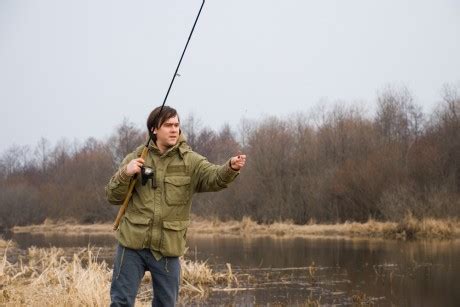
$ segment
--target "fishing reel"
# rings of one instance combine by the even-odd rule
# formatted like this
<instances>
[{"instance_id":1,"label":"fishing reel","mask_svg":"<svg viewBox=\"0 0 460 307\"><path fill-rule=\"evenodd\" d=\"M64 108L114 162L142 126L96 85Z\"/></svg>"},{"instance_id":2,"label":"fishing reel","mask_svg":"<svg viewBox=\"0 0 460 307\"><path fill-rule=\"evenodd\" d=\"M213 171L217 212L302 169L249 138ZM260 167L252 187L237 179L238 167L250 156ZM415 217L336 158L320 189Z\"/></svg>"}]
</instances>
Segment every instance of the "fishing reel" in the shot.
<instances>
[{"instance_id":1,"label":"fishing reel","mask_svg":"<svg viewBox=\"0 0 460 307\"><path fill-rule=\"evenodd\" d=\"M141 169L141 182L143 186L146 184L149 179L151 179L152 188L154 189L157 188L156 178L155 173L153 168L146 166L142 166Z\"/></svg>"}]
</instances>

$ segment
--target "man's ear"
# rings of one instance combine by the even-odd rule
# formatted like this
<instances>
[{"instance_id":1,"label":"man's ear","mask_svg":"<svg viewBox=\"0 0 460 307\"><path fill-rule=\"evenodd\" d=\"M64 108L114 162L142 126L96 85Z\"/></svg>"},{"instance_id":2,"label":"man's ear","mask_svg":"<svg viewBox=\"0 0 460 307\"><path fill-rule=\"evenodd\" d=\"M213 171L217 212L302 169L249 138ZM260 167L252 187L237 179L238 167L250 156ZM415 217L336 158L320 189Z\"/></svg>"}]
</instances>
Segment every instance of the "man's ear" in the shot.
<instances>
[{"instance_id":1,"label":"man's ear","mask_svg":"<svg viewBox=\"0 0 460 307\"><path fill-rule=\"evenodd\" d=\"M157 134L157 130L155 127L155 129L152 127L151 131L153 134Z\"/></svg>"}]
</instances>

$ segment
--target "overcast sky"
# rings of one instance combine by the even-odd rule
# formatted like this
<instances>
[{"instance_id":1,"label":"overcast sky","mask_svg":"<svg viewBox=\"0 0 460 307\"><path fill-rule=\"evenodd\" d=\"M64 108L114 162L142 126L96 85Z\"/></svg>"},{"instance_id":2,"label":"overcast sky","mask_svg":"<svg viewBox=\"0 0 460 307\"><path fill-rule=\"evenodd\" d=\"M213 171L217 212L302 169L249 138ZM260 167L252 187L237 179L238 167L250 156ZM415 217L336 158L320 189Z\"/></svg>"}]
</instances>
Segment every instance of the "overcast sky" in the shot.
<instances>
[{"instance_id":1,"label":"overcast sky","mask_svg":"<svg viewBox=\"0 0 460 307\"><path fill-rule=\"evenodd\" d=\"M167 103L175 107L183 118L192 113L206 125L216 129L226 122L235 127L242 117L257 119L266 115L286 115L301 111L306 112L320 103L342 101L361 104L373 110L377 92L388 84L406 85L426 113L441 99L440 91L444 83L460 84L460 0L208 0L205 6ZM129 1L107 0L76 1L53 0L0 0L0 153L13 144L34 146L42 136L54 143L62 137L83 140L91 136L102 139L110 135L124 117L141 126L152 108L161 104L200 5L200 0Z\"/></svg>"}]
</instances>

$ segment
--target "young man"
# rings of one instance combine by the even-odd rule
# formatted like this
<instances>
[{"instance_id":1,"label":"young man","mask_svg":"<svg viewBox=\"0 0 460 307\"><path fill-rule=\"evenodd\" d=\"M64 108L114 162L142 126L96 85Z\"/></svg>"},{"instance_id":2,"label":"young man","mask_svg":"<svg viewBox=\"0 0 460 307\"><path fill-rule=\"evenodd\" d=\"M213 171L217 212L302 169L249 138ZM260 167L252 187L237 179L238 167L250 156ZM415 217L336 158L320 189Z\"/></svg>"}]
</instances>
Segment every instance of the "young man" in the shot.
<instances>
[{"instance_id":1,"label":"young man","mask_svg":"<svg viewBox=\"0 0 460 307\"><path fill-rule=\"evenodd\" d=\"M209 162L202 156L192 151L181 134L179 117L175 109L165 106L158 117L161 108L153 109L147 120L147 128L152 138L146 160L140 158L143 146L126 156L119 169L107 184L106 191L108 201L115 205L121 205L126 195L129 184L134 174L141 174L141 167L148 167L154 170L153 179L143 175L145 180L137 180L131 199L117 231L117 238L119 242L115 259L111 289L111 306L133 306L140 282L146 270L151 272L154 295L153 306L174 306L178 297L180 277L180 265L178 257L184 255L186 234L189 223L192 195L196 192L218 191L227 187L236 177L245 164L246 156L241 155L230 158L224 165L218 166Z\"/></svg>"}]
</instances>

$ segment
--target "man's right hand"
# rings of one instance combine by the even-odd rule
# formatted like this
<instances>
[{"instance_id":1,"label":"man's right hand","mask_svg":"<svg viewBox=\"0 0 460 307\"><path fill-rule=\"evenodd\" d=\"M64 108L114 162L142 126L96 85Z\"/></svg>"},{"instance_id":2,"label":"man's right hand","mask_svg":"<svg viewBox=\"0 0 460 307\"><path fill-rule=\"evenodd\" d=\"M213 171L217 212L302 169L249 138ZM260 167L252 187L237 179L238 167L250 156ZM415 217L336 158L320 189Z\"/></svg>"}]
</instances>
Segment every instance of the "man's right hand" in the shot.
<instances>
[{"instance_id":1,"label":"man's right hand","mask_svg":"<svg viewBox=\"0 0 460 307\"><path fill-rule=\"evenodd\" d=\"M131 176L137 173L140 173L142 165L146 162L141 158L136 158L138 159L134 159L129 162L126 167L126 174L130 176Z\"/></svg>"}]
</instances>

